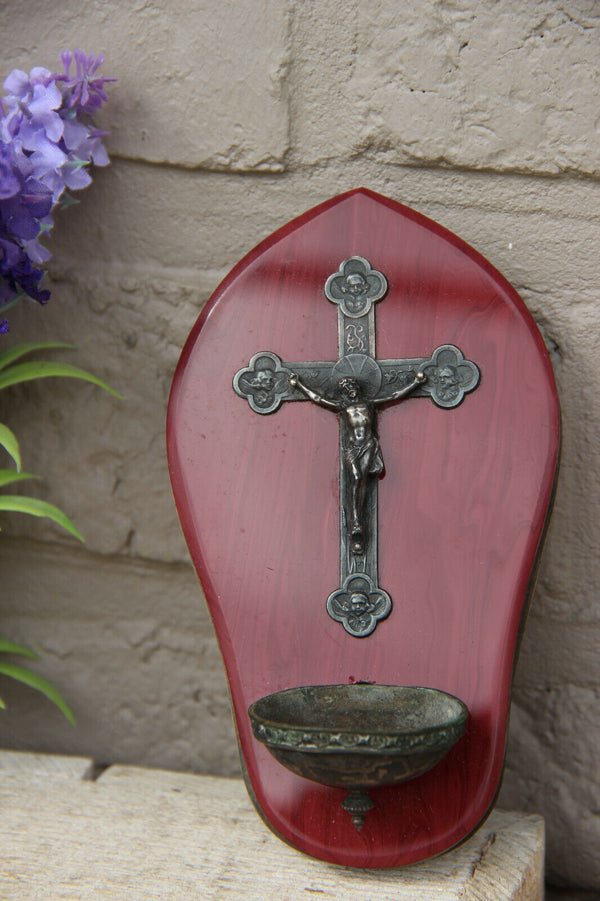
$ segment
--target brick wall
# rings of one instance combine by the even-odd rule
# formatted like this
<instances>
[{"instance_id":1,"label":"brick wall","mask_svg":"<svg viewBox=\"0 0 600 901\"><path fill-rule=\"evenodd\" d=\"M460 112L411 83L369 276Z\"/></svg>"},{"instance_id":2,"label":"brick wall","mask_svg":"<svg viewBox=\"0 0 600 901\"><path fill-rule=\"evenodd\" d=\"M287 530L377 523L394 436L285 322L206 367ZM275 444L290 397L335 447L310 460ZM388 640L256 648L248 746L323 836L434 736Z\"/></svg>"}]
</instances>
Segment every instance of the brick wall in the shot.
<instances>
[{"instance_id":1,"label":"brick wall","mask_svg":"<svg viewBox=\"0 0 600 901\"><path fill-rule=\"evenodd\" d=\"M0 72L37 65L58 68L61 48L106 52L105 73L119 76L103 115L112 166L98 171L79 205L56 216L50 271L51 302L45 310L24 305L13 314L10 340L65 339L79 346L68 359L93 370L125 394L119 402L90 386L50 382L2 393L0 412L22 439L25 469L46 475L40 494L68 511L87 537L84 549L50 526L17 517L3 524L1 630L40 649L41 669L66 694L79 719L73 731L46 702L25 690L2 689L12 709L0 722L4 745L90 754L101 762L126 761L227 774L239 772L221 662L176 518L166 467L163 426L169 387L179 351L205 300L232 265L261 239L310 206L360 184L412 206L455 232L488 258L521 293L547 340L561 396L564 430L563 464L555 511L517 671L507 767L501 804L543 813L547 817L549 873L554 881L600 890L600 655L599 555L600 535L600 363L598 359L600 220L600 6L590 0L524 2L451 0L299 0L99 2L23 0L1 8Z\"/></svg>"}]
</instances>

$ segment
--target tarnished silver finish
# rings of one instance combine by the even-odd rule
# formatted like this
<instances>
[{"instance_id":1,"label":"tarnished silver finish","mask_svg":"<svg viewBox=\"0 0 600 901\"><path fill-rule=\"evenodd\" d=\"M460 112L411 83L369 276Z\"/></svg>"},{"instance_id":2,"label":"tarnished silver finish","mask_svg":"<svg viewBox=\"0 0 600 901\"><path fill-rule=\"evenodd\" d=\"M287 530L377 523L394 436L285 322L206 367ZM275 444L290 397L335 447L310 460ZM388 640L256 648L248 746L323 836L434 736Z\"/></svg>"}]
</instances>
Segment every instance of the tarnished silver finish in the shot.
<instances>
[{"instance_id":1,"label":"tarnished silver finish","mask_svg":"<svg viewBox=\"0 0 600 901\"><path fill-rule=\"evenodd\" d=\"M333 619L343 624L345 629L348 633L357 637L364 637L370 634L375 628L378 622L388 616L392 608L391 600L387 592L375 585L370 577L365 572L356 572L346 578L341 588L331 594L327 601L327 611Z\"/></svg>"},{"instance_id":2,"label":"tarnished silver finish","mask_svg":"<svg viewBox=\"0 0 600 901\"><path fill-rule=\"evenodd\" d=\"M437 347L430 358L417 358L405 360L386 360L378 361L382 376L382 386L378 395L384 404L388 397L392 400L394 391L411 380L416 369L424 373L425 381L413 391L415 396L429 396L437 406L448 409L458 406L463 401L465 394L474 390L479 383L480 373L475 363L465 359L460 349L453 345L448 344Z\"/></svg>"},{"instance_id":3,"label":"tarnished silver finish","mask_svg":"<svg viewBox=\"0 0 600 901\"><path fill-rule=\"evenodd\" d=\"M353 354L345 357L333 368L332 375L338 379L332 396L328 397L310 388L294 372L290 378L290 385L301 390L309 400L325 408L339 413L342 427L342 466L346 488L343 506L350 550L353 555L364 555L367 526L364 514L368 483L370 476L379 476L383 471L383 461L375 428L375 405L400 400L425 381L425 375L419 371L407 385L392 392L383 400L377 398L377 391L381 383L381 372L375 360L365 355Z\"/></svg>"},{"instance_id":4,"label":"tarnished silver finish","mask_svg":"<svg viewBox=\"0 0 600 901\"><path fill-rule=\"evenodd\" d=\"M359 832L364 825L367 813L374 808L375 804L371 798L363 791L359 789L350 792L341 803L341 807L351 815L352 823Z\"/></svg>"},{"instance_id":5,"label":"tarnished silver finish","mask_svg":"<svg viewBox=\"0 0 600 901\"><path fill-rule=\"evenodd\" d=\"M454 696L432 688L360 684L309 686L281 691L261 699L250 706L249 714L254 734L284 766L298 775L326 785L347 788L351 793L341 805L350 813L357 828L361 828L366 813L373 805L364 793L366 789L403 782L423 774L438 763L463 734L468 713L466 706Z\"/></svg>"},{"instance_id":6,"label":"tarnished silver finish","mask_svg":"<svg viewBox=\"0 0 600 901\"><path fill-rule=\"evenodd\" d=\"M461 403L466 393L475 389L479 381L479 370L475 364L465 359L460 349L452 345L441 345L428 357L377 361L375 344L375 303L383 299L388 289L387 279L363 257L353 256L343 261L337 270L327 278L324 289L325 296L338 307L338 361L285 363L272 351L259 352L234 376L233 387L237 394L247 400L252 410L261 414L274 413L284 401L308 400L338 414L340 422L340 588L332 593L327 600L327 611L353 637L366 637L391 610L391 598L378 584L377 535L377 481L383 470L383 459L376 428L376 407L412 396L429 397L437 406L448 409ZM362 580L369 590L348 590L351 579Z\"/></svg>"},{"instance_id":7,"label":"tarnished silver finish","mask_svg":"<svg viewBox=\"0 0 600 901\"><path fill-rule=\"evenodd\" d=\"M250 359L248 367L239 370L234 377L233 384L234 389L239 396L247 399L250 406L257 413L266 414L274 412L278 409L283 400L287 400L289 392L289 371L285 369L280 358L272 352L262 352L256 354Z\"/></svg>"},{"instance_id":8,"label":"tarnished silver finish","mask_svg":"<svg viewBox=\"0 0 600 901\"><path fill-rule=\"evenodd\" d=\"M234 376L233 387L237 395L247 400L253 412L265 415L276 412L284 401L307 400L299 389L292 388L289 382L290 376L295 372L301 374L302 379L319 391L328 390L330 382L332 368L334 364L330 362L300 363L284 363L275 353L264 351L254 355L249 362L248 366L241 369Z\"/></svg>"},{"instance_id":9,"label":"tarnished silver finish","mask_svg":"<svg viewBox=\"0 0 600 901\"><path fill-rule=\"evenodd\" d=\"M446 408L452 408L458 406L462 401L466 393L475 389L479 381L480 375L478 367L472 362L465 359L461 351L453 345L442 345L435 350L430 360L423 363L422 369L427 379L423 387L424 393L429 394L436 405Z\"/></svg>"},{"instance_id":10,"label":"tarnished silver finish","mask_svg":"<svg viewBox=\"0 0 600 901\"><path fill-rule=\"evenodd\" d=\"M367 260L359 256L353 256L348 258L341 263L337 272L329 276L325 284L324 293L329 300L337 304L344 315L352 319L360 318L368 314L371 309L372 304L383 298L387 292L388 288L387 280L383 274L373 269Z\"/></svg>"}]
</instances>

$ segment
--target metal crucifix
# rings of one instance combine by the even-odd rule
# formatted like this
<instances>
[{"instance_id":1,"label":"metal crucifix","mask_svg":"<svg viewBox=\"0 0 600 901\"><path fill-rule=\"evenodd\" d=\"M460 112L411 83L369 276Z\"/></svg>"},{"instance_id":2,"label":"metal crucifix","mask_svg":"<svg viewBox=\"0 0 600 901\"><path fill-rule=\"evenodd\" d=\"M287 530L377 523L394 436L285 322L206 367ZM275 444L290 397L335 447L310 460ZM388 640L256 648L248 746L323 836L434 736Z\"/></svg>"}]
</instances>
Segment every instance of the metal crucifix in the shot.
<instances>
[{"instance_id":1,"label":"metal crucifix","mask_svg":"<svg viewBox=\"0 0 600 901\"><path fill-rule=\"evenodd\" d=\"M232 385L239 396L247 399L252 410L261 414L274 413L284 401L309 400L340 415L340 587L331 593L327 601L327 612L351 635L361 638L371 634L379 621L390 613L393 604L387 592L378 585L377 538L377 478L383 471L383 460L376 429L376 407L397 402L408 396L429 396L438 407L452 408L461 403L465 394L475 389L479 381L479 369L454 345L442 345L428 358L376 360L374 304L384 298L388 289L386 277L361 256L352 256L342 262L336 272L329 276L324 287L325 296L338 307L339 360L331 362L284 362L274 353L266 351L255 354L247 366L236 373Z\"/></svg>"}]
</instances>

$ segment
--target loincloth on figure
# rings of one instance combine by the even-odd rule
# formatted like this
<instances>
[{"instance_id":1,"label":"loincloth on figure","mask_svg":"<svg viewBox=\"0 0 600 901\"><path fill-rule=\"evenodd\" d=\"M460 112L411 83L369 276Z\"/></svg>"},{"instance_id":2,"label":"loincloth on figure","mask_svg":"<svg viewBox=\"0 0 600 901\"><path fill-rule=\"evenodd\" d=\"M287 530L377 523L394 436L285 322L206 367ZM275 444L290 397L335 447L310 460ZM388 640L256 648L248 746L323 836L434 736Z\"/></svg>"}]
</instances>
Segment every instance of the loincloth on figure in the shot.
<instances>
[{"instance_id":1,"label":"loincloth on figure","mask_svg":"<svg viewBox=\"0 0 600 901\"><path fill-rule=\"evenodd\" d=\"M361 444L356 445L352 444L347 447L345 451L345 459L348 467L351 471L356 467L364 475L379 475L383 470L383 461L379 445L378 439L372 436Z\"/></svg>"}]
</instances>

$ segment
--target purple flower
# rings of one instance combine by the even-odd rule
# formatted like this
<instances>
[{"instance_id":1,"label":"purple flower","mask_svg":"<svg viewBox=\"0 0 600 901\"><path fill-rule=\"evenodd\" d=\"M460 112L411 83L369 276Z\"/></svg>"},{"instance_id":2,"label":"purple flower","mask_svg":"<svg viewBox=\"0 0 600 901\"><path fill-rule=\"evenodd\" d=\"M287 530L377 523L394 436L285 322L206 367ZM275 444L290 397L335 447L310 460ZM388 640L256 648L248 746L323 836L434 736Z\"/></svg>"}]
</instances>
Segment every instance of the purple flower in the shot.
<instances>
[{"instance_id":1,"label":"purple flower","mask_svg":"<svg viewBox=\"0 0 600 901\"><path fill-rule=\"evenodd\" d=\"M29 140L35 141L35 137L39 132L43 132L47 139L56 145L62 136L64 125L62 118L57 111L60 110L63 100L62 95L56 83L51 82L47 85L39 84L33 85L32 94L24 111L25 119L20 130L21 136L25 149L36 149L28 144Z\"/></svg>"},{"instance_id":2,"label":"purple flower","mask_svg":"<svg viewBox=\"0 0 600 901\"><path fill-rule=\"evenodd\" d=\"M65 127L63 137L63 142L70 153L71 158L91 162L99 166L104 166L108 164L109 160L101 141L108 133L92 127L87 126L75 120L65 120Z\"/></svg>"},{"instance_id":3,"label":"purple flower","mask_svg":"<svg viewBox=\"0 0 600 901\"><path fill-rule=\"evenodd\" d=\"M17 139L19 145L29 149L27 144L37 132L43 131L51 142L57 143L62 136L63 122L58 112L63 102L62 94L49 71L39 67L32 70L29 76L20 70L14 70L3 83L7 94L3 101L5 112L3 124L4 133L3 138Z\"/></svg>"},{"instance_id":4,"label":"purple flower","mask_svg":"<svg viewBox=\"0 0 600 901\"><path fill-rule=\"evenodd\" d=\"M4 200L12 197L19 191L21 184L13 163L11 146L8 144L0 141L0 200Z\"/></svg>"},{"instance_id":5,"label":"purple flower","mask_svg":"<svg viewBox=\"0 0 600 901\"><path fill-rule=\"evenodd\" d=\"M56 173L67 160L67 154L59 147L65 125L59 113L62 102L62 95L48 70L38 68L33 70L30 76L16 69L5 81L4 85L10 92L4 99L6 114L0 125L2 141L11 143L13 165L25 176L33 175L36 180L47 181L56 201L64 189L64 183L56 183Z\"/></svg>"},{"instance_id":6,"label":"purple flower","mask_svg":"<svg viewBox=\"0 0 600 901\"><path fill-rule=\"evenodd\" d=\"M50 290L39 290L39 284L45 272L33 266L23 247L15 242L0 236L0 305L5 305L18 298L22 295L26 295L43 305L50 299Z\"/></svg>"},{"instance_id":7,"label":"purple flower","mask_svg":"<svg viewBox=\"0 0 600 901\"><path fill-rule=\"evenodd\" d=\"M87 168L92 163L102 166L109 162L101 141L106 133L96 129L86 120L108 100L102 86L117 79L96 75L104 56L87 56L79 49L73 53L66 51L61 55L66 72L55 75L41 66L28 73L14 69L4 82L5 96L0 102L0 306L13 305L23 294L43 304L49 299L50 292L38 287L45 271L38 267L49 259L50 253L38 239L53 226L51 212L56 203L67 205L71 200L65 190L79 190L92 182ZM9 328L3 318L0 322L0 336ZM69 68L75 58L75 74L71 77Z\"/></svg>"},{"instance_id":8,"label":"purple flower","mask_svg":"<svg viewBox=\"0 0 600 901\"><path fill-rule=\"evenodd\" d=\"M20 190L11 196L0 201L0 305L5 305L24 293L41 303L46 303L50 295L49 291L39 289L39 284L44 274L43 270L36 268L33 264L46 258L47 251L43 248L36 248L38 237L40 233L40 220L48 217L52 207L52 195L46 187L32 178L23 179L19 172L15 177L20 183Z\"/></svg>"},{"instance_id":9,"label":"purple flower","mask_svg":"<svg viewBox=\"0 0 600 901\"><path fill-rule=\"evenodd\" d=\"M61 57L65 70L64 74L55 74L55 80L63 82L63 91L68 109L76 111L77 115L82 112L92 114L98 111L108 99L103 87L105 83L116 81L116 78L103 76L92 78L104 60L104 55L100 54L95 58L92 54L88 57L83 51L76 49L73 54L69 51L63 51ZM71 78L70 67L74 57L77 72Z\"/></svg>"},{"instance_id":10,"label":"purple flower","mask_svg":"<svg viewBox=\"0 0 600 901\"><path fill-rule=\"evenodd\" d=\"M52 208L52 196L50 191L37 180L30 178L21 182L20 191L3 200L0 206L0 235L5 235L22 242L36 239L40 232L40 220L49 214Z\"/></svg>"}]
</instances>

